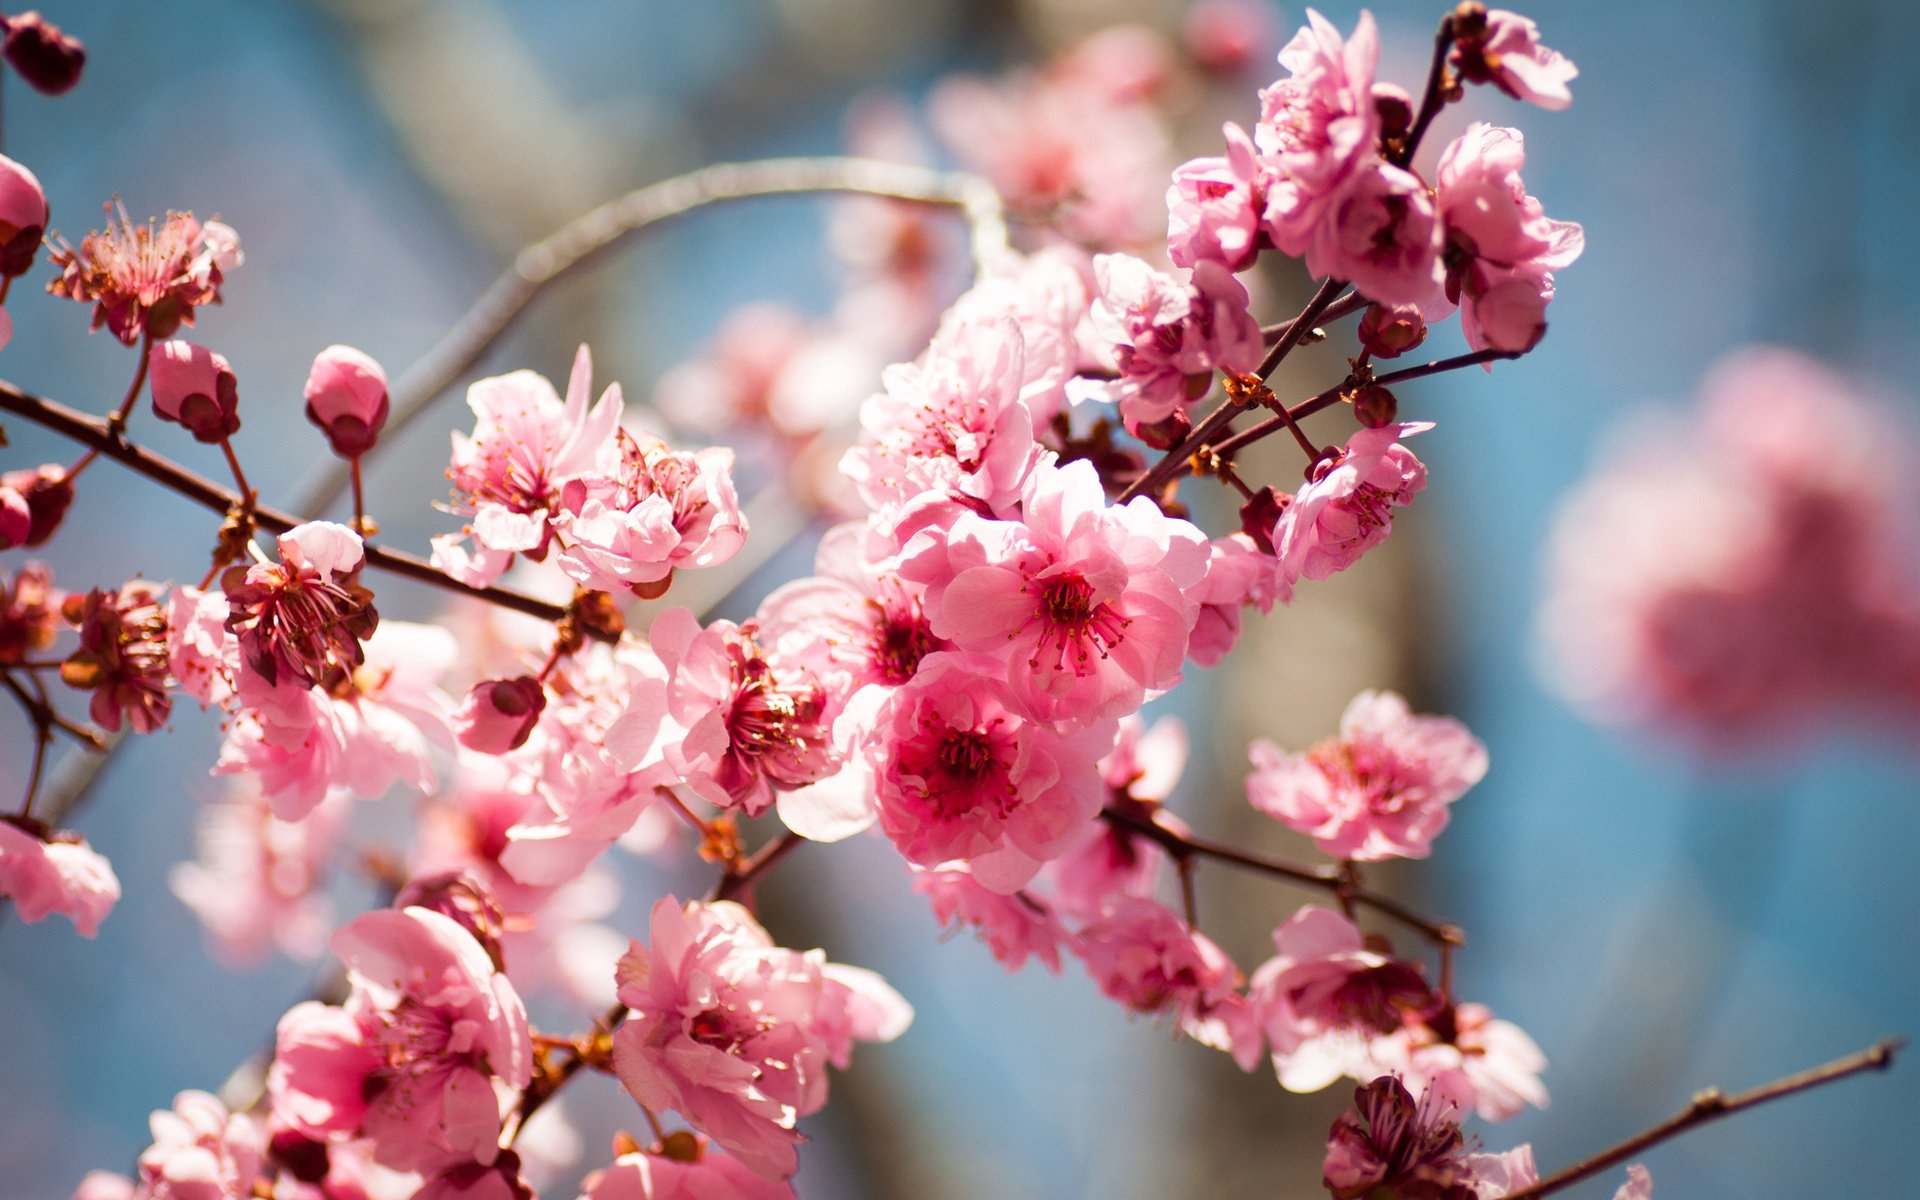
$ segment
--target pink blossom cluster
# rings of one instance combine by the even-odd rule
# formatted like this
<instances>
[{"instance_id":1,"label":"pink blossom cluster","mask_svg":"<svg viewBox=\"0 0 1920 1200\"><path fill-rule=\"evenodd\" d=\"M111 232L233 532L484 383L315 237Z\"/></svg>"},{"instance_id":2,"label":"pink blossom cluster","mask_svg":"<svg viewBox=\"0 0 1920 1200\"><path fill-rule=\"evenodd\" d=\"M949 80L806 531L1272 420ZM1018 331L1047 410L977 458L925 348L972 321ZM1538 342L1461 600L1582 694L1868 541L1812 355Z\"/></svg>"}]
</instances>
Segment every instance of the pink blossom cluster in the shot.
<instances>
[{"instance_id":1,"label":"pink blossom cluster","mask_svg":"<svg viewBox=\"0 0 1920 1200\"><path fill-rule=\"evenodd\" d=\"M1611 454L1565 502L1556 526L1540 628L1554 679L1566 695L1599 719L1674 731L1711 749L1793 744L1823 726L1866 723L1909 737L1920 708L1920 606L1916 602L1914 439L1845 377L1793 351L1761 347L1736 352L1708 372L1696 410L1686 417L1625 429Z\"/></svg>"},{"instance_id":2,"label":"pink blossom cluster","mask_svg":"<svg viewBox=\"0 0 1920 1200\"><path fill-rule=\"evenodd\" d=\"M1407 309L1428 325L1459 309L1470 347L1511 353L1529 350L1542 336L1556 271L1572 264L1584 247L1579 225L1549 219L1522 183L1523 143L1518 131L1477 123L1443 150L1430 182L1415 172L1411 159L1420 113L1405 89L1376 80L1379 33L1371 16L1363 12L1351 38L1311 9L1308 24L1280 53L1288 75L1261 93L1261 113L1251 136L1229 123L1226 156L1192 160L1178 169L1168 193L1170 257L1184 267L1213 261L1231 272L1245 271L1265 248L1301 258L1315 277L1344 280L1384 309ZM1573 65L1539 43L1534 23L1499 10L1483 14L1484 29L1464 31L1455 44L1462 79L1495 84L1512 95L1553 109L1566 106Z\"/></svg>"}]
</instances>

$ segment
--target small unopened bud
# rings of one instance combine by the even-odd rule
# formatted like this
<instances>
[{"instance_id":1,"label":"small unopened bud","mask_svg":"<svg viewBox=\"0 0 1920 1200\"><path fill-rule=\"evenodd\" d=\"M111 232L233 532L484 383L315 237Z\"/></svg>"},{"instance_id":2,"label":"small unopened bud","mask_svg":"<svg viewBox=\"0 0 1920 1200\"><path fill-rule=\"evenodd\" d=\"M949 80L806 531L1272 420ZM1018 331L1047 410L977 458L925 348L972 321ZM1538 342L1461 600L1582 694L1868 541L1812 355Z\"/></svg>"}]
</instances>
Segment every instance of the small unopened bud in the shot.
<instances>
[{"instance_id":1,"label":"small unopened bud","mask_svg":"<svg viewBox=\"0 0 1920 1200\"><path fill-rule=\"evenodd\" d=\"M1374 429L1383 428L1397 419L1397 398L1389 389L1376 385L1369 385L1358 390L1352 398L1352 406L1356 417L1363 426Z\"/></svg>"},{"instance_id":2,"label":"small unopened bud","mask_svg":"<svg viewBox=\"0 0 1920 1200\"><path fill-rule=\"evenodd\" d=\"M1261 488L1240 507L1241 528L1263 553L1271 554L1275 552L1271 536L1278 519L1292 499L1291 494L1279 493L1269 486Z\"/></svg>"},{"instance_id":3,"label":"small unopened bud","mask_svg":"<svg viewBox=\"0 0 1920 1200\"><path fill-rule=\"evenodd\" d=\"M1363 347L1375 357L1391 359L1419 346L1427 336L1427 325L1418 307L1413 305L1388 306L1376 304L1369 307L1358 326L1358 337Z\"/></svg>"},{"instance_id":4,"label":"small unopened bud","mask_svg":"<svg viewBox=\"0 0 1920 1200\"><path fill-rule=\"evenodd\" d=\"M23 274L31 267L42 239L49 212L44 190L33 172L13 159L0 155L0 275L9 278Z\"/></svg>"},{"instance_id":5,"label":"small unopened bud","mask_svg":"<svg viewBox=\"0 0 1920 1200\"><path fill-rule=\"evenodd\" d=\"M1399 139L1411 131L1415 113L1412 97L1403 88L1391 83L1382 82L1373 84L1371 95L1373 104L1380 120L1380 130L1382 138L1389 140Z\"/></svg>"},{"instance_id":6,"label":"small unopened bud","mask_svg":"<svg viewBox=\"0 0 1920 1200\"><path fill-rule=\"evenodd\" d=\"M373 446L388 417L390 406L386 374L376 361L359 350L343 345L332 345L321 352L314 361L305 388L306 416L325 432L334 452L343 458L356 459Z\"/></svg>"},{"instance_id":7,"label":"small unopened bud","mask_svg":"<svg viewBox=\"0 0 1920 1200\"><path fill-rule=\"evenodd\" d=\"M37 468L16 470L0 475L0 510L11 510L10 496L17 498L26 513L26 524L15 531L6 516L0 516L0 550L21 546L34 547L43 544L58 528L73 500L74 493L66 468L58 464L45 464Z\"/></svg>"},{"instance_id":8,"label":"small unopened bud","mask_svg":"<svg viewBox=\"0 0 1920 1200\"><path fill-rule=\"evenodd\" d=\"M503 754L524 745L547 702L543 686L535 677L522 675L513 679L484 680L474 686L452 718L456 736L461 745L480 753Z\"/></svg>"},{"instance_id":9,"label":"small unopened bud","mask_svg":"<svg viewBox=\"0 0 1920 1200\"><path fill-rule=\"evenodd\" d=\"M201 442L215 445L227 439L241 427L237 412L237 382L229 363L221 354L176 338L153 346L149 356L150 385L154 411L160 418L182 424Z\"/></svg>"},{"instance_id":10,"label":"small unopened bud","mask_svg":"<svg viewBox=\"0 0 1920 1200\"><path fill-rule=\"evenodd\" d=\"M35 10L5 19L4 55L26 81L37 90L48 95L59 95L71 89L79 81L85 62L85 49L81 42L47 21Z\"/></svg>"}]
</instances>

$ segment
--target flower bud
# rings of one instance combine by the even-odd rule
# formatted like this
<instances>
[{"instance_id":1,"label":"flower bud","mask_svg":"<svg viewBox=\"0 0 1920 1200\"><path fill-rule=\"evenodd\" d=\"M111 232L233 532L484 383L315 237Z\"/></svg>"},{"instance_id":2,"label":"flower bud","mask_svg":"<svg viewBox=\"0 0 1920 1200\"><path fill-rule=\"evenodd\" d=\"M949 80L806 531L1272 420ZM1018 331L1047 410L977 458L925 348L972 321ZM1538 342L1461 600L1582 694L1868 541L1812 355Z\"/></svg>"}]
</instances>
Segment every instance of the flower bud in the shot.
<instances>
[{"instance_id":1,"label":"flower bud","mask_svg":"<svg viewBox=\"0 0 1920 1200\"><path fill-rule=\"evenodd\" d=\"M1412 98L1406 90L1394 84L1382 82L1373 85L1371 98L1380 122L1381 137L1389 141L1401 138L1410 132L1415 115Z\"/></svg>"},{"instance_id":2,"label":"flower bud","mask_svg":"<svg viewBox=\"0 0 1920 1200\"><path fill-rule=\"evenodd\" d=\"M1291 494L1279 493L1270 486L1261 488L1240 507L1241 530L1249 536L1262 553L1273 555L1272 531L1280 516L1292 499Z\"/></svg>"},{"instance_id":3,"label":"flower bud","mask_svg":"<svg viewBox=\"0 0 1920 1200\"><path fill-rule=\"evenodd\" d=\"M1363 347L1375 357L1391 359L1419 346L1427 335L1427 325L1418 307L1413 305L1390 306L1375 304L1368 308L1358 327L1358 337Z\"/></svg>"},{"instance_id":4,"label":"flower bud","mask_svg":"<svg viewBox=\"0 0 1920 1200\"><path fill-rule=\"evenodd\" d=\"M356 459L372 447L389 414L390 406L386 374L376 361L359 350L343 345L332 345L316 356L305 389L307 418L325 432L335 453L343 458Z\"/></svg>"},{"instance_id":5,"label":"flower bud","mask_svg":"<svg viewBox=\"0 0 1920 1200\"><path fill-rule=\"evenodd\" d=\"M1371 429L1383 428L1397 420L1397 398L1389 389L1376 385L1369 385L1358 390L1352 398L1353 411L1360 424Z\"/></svg>"},{"instance_id":6,"label":"flower bud","mask_svg":"<svg viewBox=\"0 0 1920 1200\"><path fill-rule=\"evenodd\" d=\"M14 530L5 516L0 516L0 550L21 546L35 547L43 544L59 526L72 501L74 493L65 467L58 464L45 464L37 468L17 470L0 474L0 509L11 509L13 502L8 496L16 497L24 506L28 518L24 529Z\"/></svg>"},{"instance_id":7,"label":"flower bud","mask_svg":"<svg viewBox=\"0 0 1920 1200\"><path fill-rule=\"evenodd\" d=\"M176 338L153 346L149 356L150 385L154 411L162 419L183 424L202 443L219 444L240 428L237 412L237 383L229 363L222 355Z\"/></svg>"},{"instance_id":8,"label":"flower bud","mask_svg":"<svg viewBox=\"0 0 1920 1200\"><path fill-rule=\"evenodd\" d=\"M5 19L4 56L29 84L44 94L59 95L71 89L79 81L85 61L85 51L82 43L46 20L35 10Z\"/></svg>"},{"instance_id":9,"label":"flower bud","mask_svg":"<svg viewBox=\"0 0 1920 1200\"><path fill-rule=\"evenodd\" d=\"M1191 431L1191 421L1183 410L1176 408L1165 418L1157 422L1140 424L1133 432L1151 449L1163 451L1169 450L1183 442Z\"/></svg>"},{"instance_id":10,"label":"flower bud","mask_svg":"<svg viewBox=\"0 0 1920 1200\"><path fill-rule=\"evenodd\" d=\"M485 680L475 684L452 719L457 740L468 749L487 754L504 754L526 743L546 703L544 688L538 679L524 675L513 679Z\"/></svg>"},{"instance_id":11,"label":"flower bud","mask_svg":"<svg viewBox=\"0 0 1920 1200\"><path fill-rule=\"evenodd\" d=\"M23 274L31 267L40 245L49 214L48 204L43 190L33 171L12 159L0 154L0 275L9 278Z\"/></svg>"}]
</instances>

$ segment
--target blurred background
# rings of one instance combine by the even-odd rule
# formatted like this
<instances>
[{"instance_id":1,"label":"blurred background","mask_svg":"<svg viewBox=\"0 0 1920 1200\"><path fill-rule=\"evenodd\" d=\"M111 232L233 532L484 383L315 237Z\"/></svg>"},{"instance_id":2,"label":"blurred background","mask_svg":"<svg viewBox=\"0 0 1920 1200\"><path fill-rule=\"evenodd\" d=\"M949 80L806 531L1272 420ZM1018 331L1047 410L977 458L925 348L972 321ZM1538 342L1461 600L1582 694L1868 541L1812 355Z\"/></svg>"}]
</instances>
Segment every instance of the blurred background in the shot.
<instances>
[{"instance_id":1,"label":"blurred background","mask_svg":"<svg viewBox=\"0 0 1920 1200\"><path fill-rule=\"evenodd\" d=\"M1552 215L1586 225L1587 253L1561 277L1548 340L1526 360L1409 385L1402 414L1440 422L1418 445L1432 482L1384 550L1251 628L1232 666L1192 675L1178 702L1195 750L1173 808L1204 833L1301 851L1240 801L1249 737L1297 748L1329 733L1354 691L1395 686L1422 711L1456 714L1490 746L1494 765L1427 863L1385 866L1375 879L1469 929L1459 986L1530 1032L1550 1058L1551 1110L1478 1130L1493 1150L1526 1140L1550 1169L1657 1121L1707 1083L1743 1087L1920 1027L1920 801L1914 740L1833 727L1791 746L1706 757L1678 738L1593 727L1542 683L1533 631L1554 507L1630 412L1682 405L1721 352L1757 340L1799 347L1874 385L1910 429L1920 421L1906 367L1920 304L1920 241L1907 229L1920 191L1920 30L1898 0L1542 3L1525 10L1581 69L1571 110L1555 115L1477 95L1437 130L1442 139L1480 115L1528 132L1527 182ZM613 194L711 161L842 150L849 103L878 91L916 103L943 76L1041 59L1118 20L1180 34L1185 7L1170 0L345 0L235 4L56 0L43 11L88 45L85 81L58 101L4 83L4 150L39 173L59 231L77 242L116 193L136 216L185 208L239 228L248 258L194 336L229 356L242 382L241 456L269 499L291 496L322 454L298 400L312 354L331 341L358 345L395 370L423 353L522 245ZM882 971L919 1009L907 1038L863 1051L817 1119L797 1187L805 1197L1316 1196L1326 1130L1348 1089L1300 1098L1104 1001L1075 969L1007 976L970 937L944 941L885 844L862 840L796 856L763 894L775 935ZM191 857L216 722L183 707L173 732L122 752L75 824L116 866L127 897L92 942L64 925L0 920L0 1158L7 1196L59 1200L94 1166L126 1171L147 1140L145 1117L186 1087L213 1088L260 1048L319 968L278 958L238 973L208 957L197 920L167 889L168 866ZM558 287L482 366L563 376L579 341L633 398L708 342L729 310L764 298L825 314L846 271L830 245L827 204L781 200L701 213ZM1663 1197L1907 1194L1920 1069L1783 1102L1657 1150L1648 1159ZM149 577L197 575L210 522L107 463L94 470L49 558L68 587L113 582L133 544ZM81 308L26 289L8 306L17 324L0 376L74 406L104 412L125 389L133 353L85 331ZM425 506L444 495L446 430L467 420L452 400L377 457L367 485L390 542L420 548L452 522ZM1305 14L1279 6L1254 72L1184 100L1176 159L1217 152L1219 120L1253 121L1273 51ZM1205 874L1200 911L1243 964L1301 896ZM1383 77L1419 89L1441 3L1382 0ZM635 1110L598 1080L566 1096L583 1144L545 1194L564 1196ZM633 862L613 927L635 935L653 895L700 885ZM810 561L804 533L720 610L736 617ZM1342 372L1339 338L1290 364L1287 385L1316 391ZM6 468L69 457L67 449L10 420ZM1260 303L1269 322L1297 311L1303 282L1275 275ZM427 618L433 599L390 587L382 611ZM215 475L219 460L175 438L157 448ZM0 775L22 773L26 739L8 724ZM335 897L342 920L371 894L343 880ZM1358 6L1328 3L1327 16L1350 30ZM1457 349L1449 326L1418 357Z\"/></svg>"}]
</instances>

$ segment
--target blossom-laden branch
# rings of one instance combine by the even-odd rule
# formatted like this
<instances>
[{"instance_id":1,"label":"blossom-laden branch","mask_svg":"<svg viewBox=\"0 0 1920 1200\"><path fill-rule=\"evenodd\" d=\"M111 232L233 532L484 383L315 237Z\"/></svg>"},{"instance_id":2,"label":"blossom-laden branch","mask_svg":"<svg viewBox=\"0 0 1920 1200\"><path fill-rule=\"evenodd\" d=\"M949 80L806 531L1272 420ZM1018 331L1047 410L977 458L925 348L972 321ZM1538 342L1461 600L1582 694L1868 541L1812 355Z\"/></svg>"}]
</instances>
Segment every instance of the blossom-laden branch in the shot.
<instances>
[{"instance_id":1,"label":"blossom-laden branch","mask_svg":"<svg viewBox=\"0 0 1920 1200\"><path fill-rule=\"evenodd\" d=\"M968 174L860 158L819 157L716 164L638 188L569 221L556 232L516 253L512 265L487 289L451 330L407 371L394 387L388 437L399 434L485 355L549 286L596 262L634 236L671 219L719 203L765 197L838 193L865 195L959 211L968 225L977 270L1007 250L1006 221L999 193L984 180ZM337 466L302 500L301 512L319 512L338 499L350 483L350 471Z\"/></svg>"},{"instance_id":2,"label":"blossom-laden branch","mask_svg":"<svg viewBox=\"0 0 1920 1200\"><path fill-rule=\"evenodd\" d=\"M245 509L256 526L273 533L284 533L302 522L295 515L258 504L247 505L240 494L117 435L107 422L23 390L9 382L0 381L0 411L15 413L118 462L211 511L224 515ZM386 571L548 621L557 621L566 615L567 608L499 586L476 587L456 581L425 560L405 552L369 543L365 547L366 563Z\"/></svg>"},{"instance_id":3,"label":"blossom-laden branch","mask_svg":"<svg viewBox=\"0 0 1920 1200\"><path fill-rule=\"evenodd\" d=\"M1686 1107L1663 1122L1533 1184L1510 1193L1503 1200L1533 1200L1564 1189L1637 1156L1652 1147L1702 1125L1757 1106L1870 1071L1887 1071L1906 1041L1892 1037L1859 1052L1730 1096L1715 1086L1699 1092Z\"/></svg>"}]
</instances>

